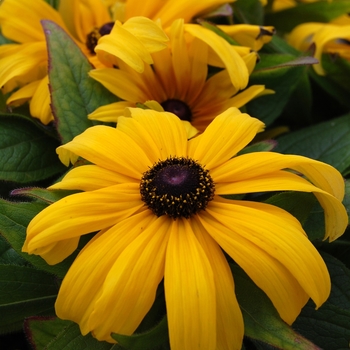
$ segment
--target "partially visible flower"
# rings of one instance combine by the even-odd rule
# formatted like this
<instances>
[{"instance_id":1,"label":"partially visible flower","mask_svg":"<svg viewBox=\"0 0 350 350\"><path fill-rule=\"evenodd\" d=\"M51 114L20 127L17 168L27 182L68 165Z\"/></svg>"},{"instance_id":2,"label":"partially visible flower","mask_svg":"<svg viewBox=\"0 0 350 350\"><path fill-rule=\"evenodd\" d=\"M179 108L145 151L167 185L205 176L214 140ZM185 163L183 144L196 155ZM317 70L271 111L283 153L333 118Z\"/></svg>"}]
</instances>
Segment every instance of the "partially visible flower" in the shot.
<instances>
[{"instance_id":1,"label":"partially visible flower","mask_svg":"<svg viewBox=\"0 0 350 350\"><path fill-rule=\"evenodd\" d=\"M114 24L106 6L102 0L60 0L59 12L54 9L43 0L4 0L0 6L0 24L3 35L17 43L0 46L0 84L3 88L3 92L7 93L19 88L16 92L11 95L6 103L16 106L30 100L30 111L32 116L40 119L45 125L54 119L47 103L50 99L47 83L47 68L48 62L47 51L44 33L41 24L40 20L51 20L63 28L74 40L95 67L105 66L97 59L94 49L100 37L110 32ZM159 44L156 50L166 47L167 37L156 24L149 20L136 31L129 32L127 22L123 27L124 29L119 37L120 42L130 44L130 38L134 40L129 55L133 56L138 49L147 58L149 53L145 52L144 39L144 33L151 31L154 43L158 40Z\"/></svg>"},{"instance_id":2,"label":"partially visible flower","mask_svg":"<svg viewBox=\"0 0 350 350\"><path fill-rule=\"evenodd\" d=\"M98 81L122 100L113 104L100 107L88 117L108 122L116 122L119 116L123 116L125 107L135 107L137 103L144 103L149 100L157 101L164 109L177 115L180 119L189 121L202 132L214 117L230 107L241 107L255 97L268 92L263 85L252 86L241 92L248 83L249 72L250 68L234 49L230 71L235 80L233 84L228 71L224 69L208 78L208 58L210 47L204 42L185 33L183 20L176 20L169 31L170 45L168 49L152 54L153 65L141 63L143 68L143 73L137 73L131 66L120 63L120 56L114 57L114 62L120 69L112 69L108 68L92 70L89 75ZM103 46L110 52L119 49L119 43L112 33L104 38L109 41L109 47ZM104 37L95 50L99 53ZM222 39L212 33L214 38Z\"/></svg>"},{"instance_id":3,"label":"partially visible flower","mask_svg":"<svg viewBox=\"0 0 350 350\"><path fill-rule=\"evenodd\" d=\"M350 61L350 24L345 25L341 25L326 23L305 23L296 27L287 37L289 44L302 51L307 50L312 45L316 46L314 56L318 59L320 63L312 66L319 75L325 75L326 73L322 66L322 54L324 53L337 54Z\"/></svg>"},{"instance_id":4,"label":"partially visible flower","mask_svg":"<svg viewBox=\"0 0 350 350\"><path fill-rule=\"evenodd\" d=\"M321 1L325 1L323 0L273 0L272 5L272 10L276 12L297 6L299 4L304 4L317 2ZM328 2L332 2L332 0L327 0Z\"/></svg>"},{"instance_id":5,"label":"partially visible flower","mask_svg":"<svg viewBox=\"0 0 350 350\"><path fill-rule=\"evenodd\" d=\"M130 108L131 118L120 118L117 127L93 126L57 150L60 157L71 153L92 163L74 168L52 189L74 189L84 191L64 198L44 209L29 224L23 251L40 255L50 264L56 264L71 254L77 247L80 236L90 232L99 231L81 251L63 280L55 306L58 317L78 323L83 334L91 332L97 339L112 342L111 332L129 335L134 332L154 302L157 289L163 278L171 349L176 350L191 349L240 349L244 332L242 316L235 295L233 277L223 251L233 259L270 298L283 320L291 324L310 297L318 308L328 297L330 290L330 279L325 263L307 237L300 224L291 214L277 207L259 202L223 199L222 195L291 190L314 193L325 211L326 237L333 241L343 233L348 221L347 213L341 202L344 194L344 182L339 172L329 165L305 157L265 152L237 155L264 127L263 123L234 108L229 109L217 117L202 134L188 141L186 129L181 121L171 113Z\"/></svg>"},{"instance_id":6,"label":"partially visible flower","mask_svg":"<svg viewBox=\"0 0 350 350\"><path fill-rule=\"evenodd\" d=\"M214 9L228 2L227 0L208 0L204 1L192 0L145 0L141 2L137 0L115 0L113 8L114 18L119 21L123 22L135 16L142 16L156 20L161 20L162 24L165 28L171 25L174 20L181 18L187 23L191 21L195 17Z\"/></svg>"}]
</instances>

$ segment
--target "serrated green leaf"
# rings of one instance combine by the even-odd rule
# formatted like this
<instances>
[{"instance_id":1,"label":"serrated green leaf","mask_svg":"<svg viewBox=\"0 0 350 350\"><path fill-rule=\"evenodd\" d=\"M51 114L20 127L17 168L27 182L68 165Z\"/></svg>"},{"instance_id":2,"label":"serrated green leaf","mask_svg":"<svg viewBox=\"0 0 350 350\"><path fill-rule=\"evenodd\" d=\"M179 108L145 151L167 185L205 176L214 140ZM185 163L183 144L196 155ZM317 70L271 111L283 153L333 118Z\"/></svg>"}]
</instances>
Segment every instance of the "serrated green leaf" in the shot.
<instances>
[{"instance_id":1,"label":"serrated green leaf","mask_svg":"<svg viewBox=\"0 0 350 350\"><path fill-rule=\"evenodd\" d=\"M30 255L21 251L26 235L26 228L31 220L36 215L47 206L43 203L31 202L26 202L22 203L18 202L11 202L0 199L0 233L11 245L16 252L24 259L39 269L56 275L61 278L63 278L76 255L78 251L60 263L55 265L48 265L40 256L34 255Z\"/></svg>"},{"instance_id":2,"label":"serrated green leaf","mask_svg":"<svg viewBox=\"0 0 350 350\"><path fill-rule=\"evenodd\" d=\"M88 76L88 72L93 68L89 61L67 33L55 23L51 21L45 20L42 23L47 41L49 57L49 76L51 96L51 103L54 116L57 123L57 129L64 144L88 128L97 123L88 119L87 115L99 107L117 101L117 97L112 94L99 83Z\"/></svg>"},{"instance_id":3,"label":"serrated green leaf","mask_svg":"<svg viewBox=\"0 0 350 350\"><path fill-rule=\"evenodd\" d=\"M350 114L347 115L294 132L282 136L277 139L278 143L275 149L276 152L301 155L325 162L337 168L340 172L344 172L350 165Z\"/></svg>"},{"instance_id":4,"label":"serrated green leaf","mask_svg":"<svg viewBox=\"0 0 350 350\"><path fill-rule=\"evenodd\" d=\"M13 117L2 117L0 120L0 162L1 166L0 173L0 180L11 181L22 183L34 182L46 179L65 170L65 168L56 155L56 149L59 145L58 141L50 137L32 124L27 121Z\"/></svg>"},{"instance_id":5,"label":"serrated green leaf","mask_svg":"<svg viewBox=\"0 0 350 350\"><path fill-rule=\"evenodd\" d=\"M273 13L266 14L265 18L265 22L276 27L279 31L289 32L296 26L302 23L311 22L328 22L333 19L350 11L350 0L344 0L330 2L326 0L309 3L299 4L295 7Z\"/></svg>"},{"instance_id":6,"label":"serrated green leaf","mask_svg":"<svg viewBox=\"0 0 350 350\"><path fill-rule=\"evenodd\" d=\"M280 318L272 303L268 298L249 278L239 266L230 264L231 269L235 280L236 295L243 315L245 331L245 335L251 338L255 339L284 350L315 350L319 348L297 333Z\"/></svg>"},{"instance_id":7,"label":"serrated green leaf","mask_svg":"<svg viewBox=\"0 0 350 350\"><path fill-rule=\"evenodd\" d=\"M3 333L11 331L21 330L23 325L24 318L32 315L41 314L54 314L54 304L58 289L53 277L46 273L27 266L5 265L0 265L0 314L2 315L0 319L0 332Z\"/></svg>"},{"instance_id":8,"label":"serrated green leaf","mask_svg":"<svg viewBox=\"0 0 350 350\"><path fill-rule=\"evenodd\" d=\"M29 188L24 188L16 189L11 192L11 195L18 196L24 196L36 199L48 204L51 204L67 196L78 192L79 191L71 190L50 190L43 188L35 187L31 187Z\"/></svg>"},{"instance_id":9,"label":"serrated green leaf","mask_svg":"<svg viewBox=\"0 0 350 350\"><path fill-rule=\"evenodd\" d=\"M131 350L153 350L165 343L168 342L168 326L167 319L165 316L155 327L148 331L142 333L136 334L129 336L118 334L112 334L113 339L115 339L120 345L126 349Z\"/></svg>"},{"instance_id":10,"label":"serrated green leaf","mask_svg":"<svg viewBox=\"0 0 350 350\"><path fill-rule=\"evenodd\" d=\"M329 298L323 306L316 311L311 302L306 305L293 325L294 328L323 349L334 350L348 349L350 336L350 270L345 267L340 261L328 254L321 253L323 258L327 265L330 275L332 283L331 293Z\"/></svg>"}]
</instances>

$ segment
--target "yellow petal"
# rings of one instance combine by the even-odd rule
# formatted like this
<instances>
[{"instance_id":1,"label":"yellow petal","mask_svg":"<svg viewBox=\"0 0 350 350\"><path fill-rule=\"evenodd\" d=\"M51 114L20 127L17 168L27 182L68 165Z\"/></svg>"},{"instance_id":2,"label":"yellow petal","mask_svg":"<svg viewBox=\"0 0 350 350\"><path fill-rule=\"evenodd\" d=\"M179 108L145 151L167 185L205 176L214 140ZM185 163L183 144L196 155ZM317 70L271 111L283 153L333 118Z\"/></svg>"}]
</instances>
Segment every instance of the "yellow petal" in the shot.
<instances>
[{"instance_id":1,"label":"yellow petal","mask_svg":"<svg viewBox=\"0 0 350 350\"><path fill-rule=\"evenodd\" d=\"M332 241L343 234L348 224L348 216L344 207L341 202L344 195L344 182L340 173L335 169L327 164L301 156L283 155L267 152L260 152L257 154L253 153L240 156L232 159L221 166L211 171L211 175L218 184L216 187L216 194L233 193L248 193L264 191L285 190L293 190L298 191L313 192L321 204L325 211L326 231L325 237ZM293 169L305 175L315 186L312 185L302 178L292 174L284 172L276 172L280 169Z\"/></svg>"},{"instance_id":2,"label":"yellow petal","mask_svg":"<svg viewBox=\"0 0 350 350\"><path fill-rule=\"evenodd\" d=\"M239 350L241 349L244 332L244 328L242 314L235 295L233 279L231 271L220 247L206 231L196 215L191 223L194 232L198 240L205 252L209 260L213 270L216 292L216 301L217 313L216 317L217 321L217 348L230 350L235 349Z\"/></svg>"},{"instance_id":3,"label":"yellow petal","mask_svg":"<svg viewBox=\"0 0 350 350\"><path fill-rule=\"evenodd\" d=\"M236 24L234 25L218 25L218 28L223 31L231 37L242 46L247 46L256 51L260 50L265 43L270 42L275 31L274 27L270 26L260 27L262 26L247 24Z\"/></svg>"},{"instance_id":4,"label":"yellow petal","mask_svg":"<svg viewBox=\"0 0 350 350\"><path fill-rule=\"evenodd\" d=\"M128 19L123 25L123 27L140 40L147 50L147 51L151 53L159 51L165 49L169 40L167 36L160 26L155 22L145 17L140 16L136 16Z\"/></svg>"},{"instance_id":5,"label":"yellow petal","mask_svg":"<svg viewBox=\"0 0 350 350\"><path fill-rule=\"evenodd\" d=\"M123 116L125 108L130 107L135 107L134 103L126 101L120 101L108 105L102 106L98 108L93 112L88 115L88 119L95 120L97 120L107 122L112 122L117 123L120 116Z\"/></svg>"},{"instance_id":6,"label":"yellow petal","mask_svg":"<svg viewBox=\"0 0 350 350\"><path fill-rule=\"evenodd\" d=\"M162 216L155 220L125 248L111 265L110 269L103 284L101 292L95 303L94 310L90 316L89 323L95 337L100 340L109 340L111 332L129 335L133 333L151 307L155 300L157 288L164 275L165 256L170 228L172 222L167 216ZM135 226L139 226L135 218Z\"/></svg>"},{"instance_id":7,"label":"yellow petal","mask_svg":"<svg viewBox=\"0 0 350 350\"><path fill-rule=\"evenodd\" d=\"M156 145L160 156L157 160L161 159L162 160L169 158L171 156L177 156L179 157L187 155L187 133L183 124L179 118L172 114L167 112L159 112L151 110L145 110L138 108L130 108L129 110L133 119L138 122L151 137ZM131 125L135 121L130 121L126 118L120 118L118 126L122 120Z\"/></svg>"},{"instance_id":8,"label":"yellow petal","mask_svg":"<svg viewBox=\"0 0 350 350\"><path fill-rule=\"evenodd\" d=\"M25 0L7 0L2 2L0 8L0 22L3 35L13 41L22 43L29 42L40 41L45 42L45 36L40 21L43 20L50 20L56 23L65 29L65 26L59 13L45 1L39 0L33 0L29 1Z\"/></svg>"},{"instance_id":9,"label":"yellow petal","mask_svg":"<svg viewBox=\"0 0 350 350\"><path fill-rule=\"evenodd\" d=\"M136 180L130 177L93 165L84 165L71 169L64 177L61 181L49 187L49 189L67 189L87 191L91 191L106 187L112 186L118 184L135 182Z\"/></svg>"},{"instance_id":10,"label":"yellow petal","mask_svg":"<svg viewBox=\"0 0 350 350\"><path fill-rule=\"evenodd\" d=\"M93 163L102 167L136 179L140 179L143 172L154 163L151 162L143 149L144 144L140 145L127 135L119 130L112 127L104 126L94 126L76 137L70 142L57 148L57 152L61 160L66 157L66 152L68 151L80 156L85 159ZM142 137L138 139L142 140Z\"/></svg>"},{"instance_id":11,"label":"yellow petal","mask_svg":"<svg viewBox=\"0 0 350 350\"><path fill-rule=\"evenodd\" d=\"M46 247L54 243L110 227L119 221L130 216L144 205L140 198L139 189L139 184L123 184L109 187L94 191L74 194L66 197L54 203L39 213L29 224L27 230L27 236L22 250L31 254L41 255L41 250L45 251Z\"/></svg>"},{"instance_id":12,"label":"yellow petal","mask_svg":"<svg viewBox=\"0 0 350 350\"><path fill-rule=\"evenodd\" d=\"M203 27L199 25L190 24L186 24L184 27L186 32L203 41L210 47L214 50L217 55L219 56L228 72L231 79L232 84L238 89L242 89L246 87L248 83L249 77L249 73L246 65L240 55L236 52L234 47L225 40L210 30Z\"/></svg>"},{"instance_id":13,"label":"yellow petal","mask_svg":"<svg viewBox=\"0 0 350 350\"><path fill-rule=\"evenodd\" d=\"M267 89L266 90L264 85L253 85L229 99L230 106L239 108L243 106L249 102L250 101L257 97L268 94L272 94L275 92L274 91Z\"/></svg>"},{"instance_id":14,"label":"yellow petal","mask_svg":"<svg viewBox=\"0 0 350 350\"><path fill-rule=\"evenodd\" d=\"M258 120L244 113L242 113L236 108L231 108L217 116L207 128L202 135L189 141L189 156L194 159L198 160L210 170L223 164L249 143L253 139L257 132L262 131L264 124Z\"/></svg>"},{"instance_id":15,"label":"yellow petal","mask_svg":"<svg viewBox=\"0 0 350 350\"><path fill-rule=\"evenodd\" d=\"M172 222L166 255L164 281L169 331L170 345L172 349L179 350L212 350L216 349L216 298L214 277L211 265L205 252L195 236L188 220L184 219L177 219Z\"/></svg>"},{"instance_id":16,"label":"yellow petal","mask_svg":"<svg viewBox=\"0 0 350 350\"><path fill-rule=\"evenodd\" d=\"M123 70L108 68L103 68L101 69L93 70L88 73L94 79L98 81L110 91L121 99L132 102L132 103L143 102L149 98L143 91L141 87L135 80L131 74ZM132 84L129 82L133 82Z\"/></svg>"},{"instance_id":17,"label":"yellow petal","mask_svg":"<svg viewBox=\"0 0 350 350\"><path fill-rule=\"evenodd\" d=\"M102 231L93 238L83 249L70 268L61 285L55 307L57 316L63 319L71 320L79 324L83 335L88 333L93 330L89 325L89 318L94 309L96 301L102 291L103 285L113 265L122 252L140 235L143 233L144 229L157 218L147 209L119 223L106 231ZM108 334L108 340L110 341L110 337Z\"/></svg>"},{"instance_id":18,"label":"yellow petal","mask_svg":"<svg viewBox=\"0 0 350 350\"><path fill-rule=\"evenodd\" d=\"M255 202L222 200L207 208L208 212L225 226L244 238L256 245L287 268L304 290L313 300L318 308L328 298L330 290L330 280L326 265L317 251L308 239L299 222L292 215L277 207L263 203Z\"/></svg>"}]
</instances>

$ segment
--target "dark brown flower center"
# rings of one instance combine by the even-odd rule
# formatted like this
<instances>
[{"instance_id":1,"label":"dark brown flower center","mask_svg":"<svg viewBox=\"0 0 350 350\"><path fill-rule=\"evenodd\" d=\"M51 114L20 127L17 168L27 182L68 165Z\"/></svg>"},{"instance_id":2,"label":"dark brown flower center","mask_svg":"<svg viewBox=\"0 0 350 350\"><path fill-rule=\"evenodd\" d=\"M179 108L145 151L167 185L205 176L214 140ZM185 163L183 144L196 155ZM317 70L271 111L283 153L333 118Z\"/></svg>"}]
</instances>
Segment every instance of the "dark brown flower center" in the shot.
<instances>
[{"instance_id":1,"label":"dark brown flower center","mask_svg":"<svg viewBox=\"0 0 350 350\"><path fill-rule=\"evenodd\" d=\"M206 170L197 162L191 159L182 157L171 157L163 161L158 162L151 168L143 174L140 185L141 198L152 211L158 216L167 215L175 219L179 217L183 217L187 218L201 210L205 209L209 201L213 200L214 194L215 186L208 170Z\"/></svg>"},{"instance_id":2,"label":"dark brown flower center","mask_svg":"<svg viewBox=\"0 0 350 350\"><path fill-rule=\"evenodd\" d=\"M98 41L101 37L110 33L114 25L114 22L108 22L101 27L99 28L94 28L87 36L86 45L89 50L92 54L95 54L94 50L97 45Z\"/></svg>"},{"instance_id":3,"label":"dark brown flower center","mask_svg":"<svg viewBox=\"0 0 350 350\"><path fill-rule=\"evenodd\" d=\"M176 115L182 120L191 122L192 120L192 114L191 110L188 105L184 102L180 100L174 99L169 99L165 101L161 103L161 104L165 111L170 112Z\"/></svg>"}]
</instances>

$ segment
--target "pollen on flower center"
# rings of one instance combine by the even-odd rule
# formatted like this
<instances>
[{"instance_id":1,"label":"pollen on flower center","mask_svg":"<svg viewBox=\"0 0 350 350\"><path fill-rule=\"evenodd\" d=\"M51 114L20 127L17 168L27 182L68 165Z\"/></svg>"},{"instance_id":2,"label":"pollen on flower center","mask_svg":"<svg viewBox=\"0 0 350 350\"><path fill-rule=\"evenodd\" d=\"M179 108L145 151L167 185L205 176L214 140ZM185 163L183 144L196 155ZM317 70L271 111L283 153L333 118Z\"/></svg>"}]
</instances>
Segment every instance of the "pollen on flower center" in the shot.
<instances>
[{"instance_id":1,"label":"pollen on flower center","mask_svg":"<svg viewBox=\"0 0 350 350\"><path fill-rule=\"evenodd\" d=\"M183 217L187 218L201 210L205 209L209 201L213 200L214 194L215 186L208 170L206 170L197 162L191 159L182 157L171 157L165 160L157 162L154 166L144 173L141 179L140 188L141 198L152 211L158 216L167 215L175 219L179 217Z\"/></svg>"},{"instance_id":2,"label":"pollen on flower center","mask_svg":"<svg viewBox=\"0 0 350 350\"><path fill-rule=\"evenodd\" d=\"M90 52L93 54L95 53L94 50L97 45L98 41L101 37L110 33L114 25L114 22L107 22L109 23L105 23L102 27L98 28L97 27L92 30L87 36L86 45Z\"/></svg>"},{"instance_id":3,"label":"pollen on flower center","mask_svg":"<svg viewBox=\"0 0 350 350\"><path fill-rule=\"evenodd\" d=\"M161 104L165 111L170 112L178 116L181 120L188 121L192 121L192 114L191 110L188 105L184 102L180 100L174 99L169 99L165 101L161 103Z\"/></svg>"}]
</instances>

